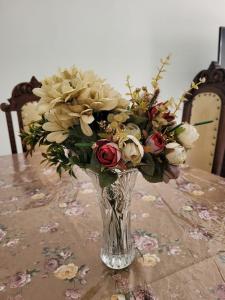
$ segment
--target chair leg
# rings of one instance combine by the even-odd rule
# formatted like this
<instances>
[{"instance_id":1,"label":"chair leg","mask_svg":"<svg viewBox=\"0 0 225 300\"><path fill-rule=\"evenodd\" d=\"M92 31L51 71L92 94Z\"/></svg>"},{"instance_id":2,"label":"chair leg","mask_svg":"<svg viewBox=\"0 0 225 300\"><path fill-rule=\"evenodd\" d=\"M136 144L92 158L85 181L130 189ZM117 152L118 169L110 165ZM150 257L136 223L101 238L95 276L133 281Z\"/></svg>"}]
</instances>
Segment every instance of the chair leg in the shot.
<instances>
[{"instance_id":1,"label":"chair leg","mask_svg":"<svg viewBox=\"0 0 225 300\"><path fill-rule=\"evenodd\" d=\"M14 132L12 119L11 112L7 111L6 114L7 123L9 135L10 142L12 154L17 153L17 148L15 138Z\"/></svg>"}]
</instances>

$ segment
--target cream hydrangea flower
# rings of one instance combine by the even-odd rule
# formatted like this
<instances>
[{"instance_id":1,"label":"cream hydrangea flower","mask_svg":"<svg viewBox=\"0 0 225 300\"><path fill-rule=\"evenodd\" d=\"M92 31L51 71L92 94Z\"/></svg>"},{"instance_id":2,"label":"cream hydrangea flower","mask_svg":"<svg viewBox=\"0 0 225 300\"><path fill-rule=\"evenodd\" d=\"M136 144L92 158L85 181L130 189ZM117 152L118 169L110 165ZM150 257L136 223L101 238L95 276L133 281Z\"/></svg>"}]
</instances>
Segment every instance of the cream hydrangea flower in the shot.
<instances>
[{"instance_id":1,"label":"cream hydrangea flower","mask_svg":"<svg viewBox=\"0 0 225 300\"><path fill-rule=\"evenodd\" d=\"M72 263L71 263L67 265L63 265L58 268L54 272L55 277L62 280L69 279L70 279L74 278L77 274L79 268L77 266Z\"/></svg>"},{"instance_id":2,"label":"cream hydrangea flower","mask_svg":"<svg viewBox=\"0 0 225 300\"><path fill-rule=\"evenodd\" d=\"M72 106L72 105L68 108L70 108L71 112L68 114L73 117L77 117L79 119L82 132L87 136L91 136L93 133L91 127L88 125L91 124L94 120L93 114L92 116L93 110L87 105L76 105Z\"/></svg>"},{"instance_id":3,"label":"cream hydrangea flower","mask_svg":"<svg viewBox=\"0 0 225 300\"><path fill-rule=\"evenodd\" d=\"M38 111L38 103L36 102L29 102L23 106L21 111L24 128L24 129L27 133L29 130L29 125L34 122L41 120L41 116Z\"/></svg>"},{"instance_id":4,"label":"cream hydrangea flower","mask_svg":"<svg viewBox=\"0 0 225 300\"><path fill-rule=\"evenodd\" d=\"M47 122L43 124L42 128L46 131L50 132L47 136L47 140L50 142L62 143L69 135L68 132L69 127L73 126L77 121L76 119L71 117L69 114L70 112L66 106L64 106L60 105L53 109L49 112L45 114L46 119L48 120Z\"/></svg>"},{"instance_id":5,"label":"cream hydrangea flower","mask_svg":"<svg viewBox=\"0 0 225 300\"><path fill-rule=\"evenodd\" d=\"M34 94L40 97L38 108L40 114L44 114L56 107L63 104L68 106L68 110L67 112L71 119L75 118L75 123L80 123L83 133L88 136L92 135L92 131L89 125L94 121L93 112L98 111L107 111L120 108L128 108L129 101L122 98L122 96L109 85L105 83L105 81L97 76L94 72L90 71L83 72L74 67L71 68L59 71L59 73L42 81L42 86L33 90ZM56 129L52 132L64 131L65 127L60 130ZM62 134L59 140L63 141ZM54 116L57 116L56 112ZM65 131L63 135L66 135Z\"/></svg>"}]
</instances>

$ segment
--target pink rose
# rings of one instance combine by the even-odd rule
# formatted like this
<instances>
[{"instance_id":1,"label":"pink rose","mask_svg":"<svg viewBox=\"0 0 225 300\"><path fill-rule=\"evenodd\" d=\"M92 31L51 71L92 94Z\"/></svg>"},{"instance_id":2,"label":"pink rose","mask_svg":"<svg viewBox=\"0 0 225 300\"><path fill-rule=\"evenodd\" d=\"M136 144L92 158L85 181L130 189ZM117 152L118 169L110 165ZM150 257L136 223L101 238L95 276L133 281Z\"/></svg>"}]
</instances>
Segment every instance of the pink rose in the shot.
<instances>
[{"instance_id":1,"label":"pink rose","mask_svg":"<svg viewBox=\"0 0 225 300\"><path fill-rule=\"evenodd\" d=\"M163 150L165 146L165 141L161 133L157 132L149 136L146 140L147 152L149 152L153 154L158 154L163 151Z\"/></svg>"},{"instance_id":2,"label":"pink rose","mask_svg":"<svg viewBox=\"0 0 225 300\"><path fill-rule=\"evenodd\" d=\"M44 268L46 272L53 272L59 267L59 263L57 259L53 258L48 259L46 262L45 260L44 267Z\"/></svg>"},{"instance_id":3,"label":"pink rose","mask_svg":"<svg viewBox=\"0 0 225 300\"><path fill-rule=\"evenodd\" d=\"M22 287L27 284L31 281L31 277L30 274L25 273L27 272L21 273L23 272L19 272L17 273L13 276L10 278L9 285L10 288L17 288Z\"/></svg>"},{"instance_id":4,"label":"pink rose","mask_svg":"<svg viewBox=\"0 0 225 300\"><path fill-rule=\"evenodd\" d=\"M94 147L94 150L96 154L97 160L98 158L99 163L107 167L111 168L117 166L121 158L121 153L117 145L117 144L114 143L104 139L105 140L101 140L97 141Z\"/></svg>"},{"instance_id":5,"label":"pink rose","mask_svg":"<svg viewBox=\"0 0 225 300\"><path fill-rule=\"evenodd\" d=\"M81 295L78 289L72 288L71 289L67 289L65 292L66 300L81 299Z\"/></svg>"},{"instance_id":6,"label":"pink rose","mask_svg":"<svg viewBox=\"0 0 225 300\"><path fill-rule=\"evenodd\" d=\"M156 238L151 237L147 235L138 235L134 234L134 238L135 246L141 251L146 250L150 251L154 250L158 248L158 242Z\"/></svg>"}]
</instances>

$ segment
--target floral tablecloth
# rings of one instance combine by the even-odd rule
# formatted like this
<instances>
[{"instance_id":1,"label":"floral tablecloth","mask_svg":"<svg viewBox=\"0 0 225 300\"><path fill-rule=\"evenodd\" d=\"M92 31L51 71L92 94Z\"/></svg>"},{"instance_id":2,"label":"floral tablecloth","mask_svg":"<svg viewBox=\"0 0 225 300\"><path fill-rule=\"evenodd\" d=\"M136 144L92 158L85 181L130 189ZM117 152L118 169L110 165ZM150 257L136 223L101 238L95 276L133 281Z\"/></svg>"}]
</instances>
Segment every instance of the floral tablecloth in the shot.
<instances>
[{"instance_id":1,"label":"floral tablecloth","mask_svg":"<svg viewBox=\"0 0 225 300\"><path fill-rule=\"evenodd\" d=\"M0 300L70 300L74 299L95 300L132 300L152 299L165 300L174 299L183 300L212 299L225 300L225 179L195 169L183 168L180 179L169 183L149 184L139 175L132 198L132 230L137 252L137 258L130 268L120 271L114 271L107 268L101 263L99 256L101 241L101 219L94 188L88 177L81 170L77 169L78 180L65 176L60 180L53 169L38 165L41 157L37 154L32 158L27 159L22 155L0 157Z\"/></svg>"}]
</instances>

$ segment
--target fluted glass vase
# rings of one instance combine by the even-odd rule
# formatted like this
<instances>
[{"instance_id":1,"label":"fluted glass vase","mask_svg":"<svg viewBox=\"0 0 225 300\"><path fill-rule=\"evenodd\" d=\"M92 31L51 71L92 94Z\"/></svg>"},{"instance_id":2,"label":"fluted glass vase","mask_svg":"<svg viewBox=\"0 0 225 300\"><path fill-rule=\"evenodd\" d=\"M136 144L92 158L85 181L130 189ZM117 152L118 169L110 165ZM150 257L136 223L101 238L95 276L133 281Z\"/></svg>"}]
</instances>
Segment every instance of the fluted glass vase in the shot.
<instances>
[{"instance_id":1,"label":"fluted glass vase","mask_svg":"<svg viewBox=\"0 0 225 300\"><path fill-rule=\"evenodd\" d=\"M103 224L103 238L101 252L100 256L105 265L113 269L123 269L131 264L135 257L135 251L131 235L130 220L130 212L131 194L134 187L138 171L135 169L118 172L118 179L112 184L102 189L99 183L99 175L87 169L87 173L91 178L97 191L97 194L101 212Z\"/></svg>"}]
</instances>

